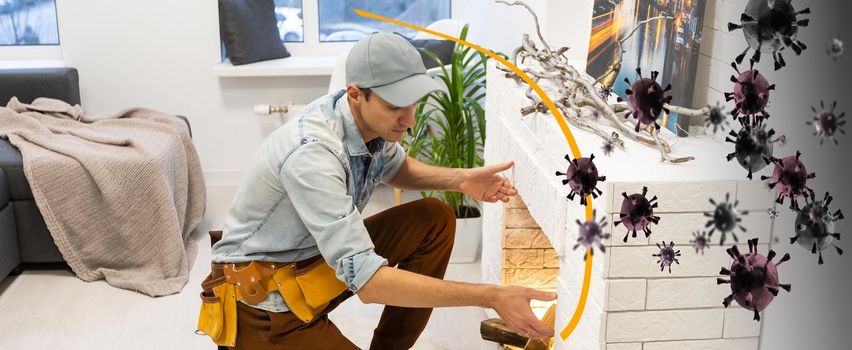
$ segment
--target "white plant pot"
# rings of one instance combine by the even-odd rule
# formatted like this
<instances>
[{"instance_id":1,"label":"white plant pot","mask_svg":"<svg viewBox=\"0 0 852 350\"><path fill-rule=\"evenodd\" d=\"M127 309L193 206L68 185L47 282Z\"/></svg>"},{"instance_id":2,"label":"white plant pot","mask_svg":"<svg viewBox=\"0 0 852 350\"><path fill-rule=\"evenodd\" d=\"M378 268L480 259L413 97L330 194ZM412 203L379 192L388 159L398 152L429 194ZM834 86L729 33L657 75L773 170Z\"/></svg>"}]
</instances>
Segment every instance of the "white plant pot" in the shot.
<instances>
[{"instance_id":1,"label":"white plant pot","mask_svg":"<svg viewBox=\"0 0 852 350\"><path fill-rule=\"evenodd\" d=\"M482 233L482 216L464 219L457 219L454 244L450 259L450 263L471 263L477 260L480 249Z\"/></svg>"}]
</instances>

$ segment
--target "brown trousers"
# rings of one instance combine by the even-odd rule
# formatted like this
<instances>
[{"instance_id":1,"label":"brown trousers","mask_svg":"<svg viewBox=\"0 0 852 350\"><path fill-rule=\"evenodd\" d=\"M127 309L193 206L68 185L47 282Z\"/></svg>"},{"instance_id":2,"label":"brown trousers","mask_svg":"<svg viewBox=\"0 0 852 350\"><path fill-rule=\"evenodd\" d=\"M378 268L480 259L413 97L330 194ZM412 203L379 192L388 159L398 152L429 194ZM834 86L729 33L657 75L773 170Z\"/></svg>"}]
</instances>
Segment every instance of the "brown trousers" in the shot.
<instances>
[{"instance_id":1,"label":"brown trousers","mask_svg":"<svg viewBox=\"0 0 852 350\"><path fill-rule=\"evenodd\" d=\"M445 273L454 241L455 217L451 209L441 201L430 197L391 208L364 220L365 225L374 243L376 253L387 259L390 265L415 273L442 279ZM327 308L309 324L305 324L290 312L280 313L269 312L238 303L236 350L359 349L348 340L328 318L327 314L354 293L347 290L331 302ZM413 346L426 325L432 312L432 308L409 308L385 306L379 323L374 332L370 349L407 349Z\"/></svg>"}]
</instances>

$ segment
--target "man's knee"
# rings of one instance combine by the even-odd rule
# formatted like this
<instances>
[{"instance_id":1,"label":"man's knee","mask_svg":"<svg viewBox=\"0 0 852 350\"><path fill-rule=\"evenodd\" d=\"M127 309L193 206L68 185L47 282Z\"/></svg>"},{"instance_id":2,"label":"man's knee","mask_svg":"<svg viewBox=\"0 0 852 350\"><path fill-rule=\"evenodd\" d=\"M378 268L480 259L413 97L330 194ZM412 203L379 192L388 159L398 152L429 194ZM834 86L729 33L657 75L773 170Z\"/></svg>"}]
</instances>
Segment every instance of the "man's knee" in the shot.
<instances>
[{"instance_id":1,"label":"man's knee","mask_svg":"<svg viewBox=\"0 0 852 350\"><path fill-rule=\"evenodd\" d=\"M443 228L442 233L452 238L455 233L456 217L454 211L444 202L438 199L432 197L421 199L420 210L424 218L428 218L429 221L434 223L439 227Z\"/></svg>"}]
</instances>

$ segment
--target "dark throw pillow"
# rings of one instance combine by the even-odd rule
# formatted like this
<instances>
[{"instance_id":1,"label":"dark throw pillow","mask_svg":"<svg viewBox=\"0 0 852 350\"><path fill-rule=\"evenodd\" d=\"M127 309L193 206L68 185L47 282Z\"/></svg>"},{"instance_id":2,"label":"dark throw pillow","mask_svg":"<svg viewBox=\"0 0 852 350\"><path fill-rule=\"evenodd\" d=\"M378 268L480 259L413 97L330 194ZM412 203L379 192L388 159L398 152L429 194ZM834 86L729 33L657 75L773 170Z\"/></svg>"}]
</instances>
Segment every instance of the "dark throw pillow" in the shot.
<instances>
[{"instance_id":1,"label":"dark throw pillow","mask_svg":"<svg viewBox=\"0 0 852 350\"><path fill-rule=\"evenodd\" d=\"M433 53L440 59L442 65L446 65L452 63L450 62L455 45L455 42L448 40L420 39L418 40L409 40L415 48L417 48L420 53L424 64L427 70L428 69L440 66L434 59L421 50L419 50L421 48L430 50Z\"/></svg>"},{"instance_id":2,"label":"dark throw pillow","mask_svg":"<svg viewBox=\"0 0 852 350\"><path fill-rule=\"evenodd\" d=\"M285 48L280 38L275 13L275 6L273 0L219 0L220 33L228 56L233 65L241 65L261 61L289 57L290 53Z\"/></svg>"}]
</instances>

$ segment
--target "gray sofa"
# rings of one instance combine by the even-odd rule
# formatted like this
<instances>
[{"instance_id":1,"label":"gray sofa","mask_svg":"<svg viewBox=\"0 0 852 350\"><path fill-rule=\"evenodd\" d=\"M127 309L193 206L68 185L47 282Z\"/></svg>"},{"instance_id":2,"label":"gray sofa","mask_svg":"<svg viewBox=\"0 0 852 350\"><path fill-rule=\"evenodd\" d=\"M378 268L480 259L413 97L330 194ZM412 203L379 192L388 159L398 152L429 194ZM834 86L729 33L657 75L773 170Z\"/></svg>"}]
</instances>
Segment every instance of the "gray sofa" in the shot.
<instances>
[{"instance_id":1,"label":"gray sofa","mask_svg":"<svg viewBox=\"0 0 852 350\"><path fill-rule=\"evenodd\" d=\"M0 281L11 272L20 272L20 264L65 263L49 232L36 204L28 182L23 171L23 161L21 153L5 139L0 139ZM81 104L78 71L74 68L46 68L42 69L22 69L0 70L0 106L4 106L13 95L24 103L29 103L38 97L49 97L59 99L72 104ZM179 116L181 118L189 124L185 117Z\"/></svg>"}]
</instances>

